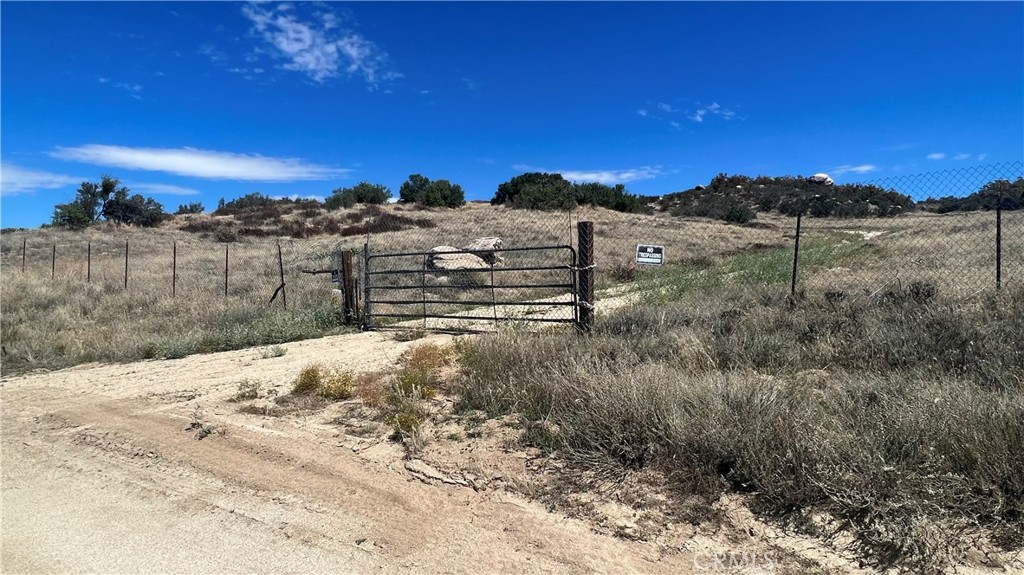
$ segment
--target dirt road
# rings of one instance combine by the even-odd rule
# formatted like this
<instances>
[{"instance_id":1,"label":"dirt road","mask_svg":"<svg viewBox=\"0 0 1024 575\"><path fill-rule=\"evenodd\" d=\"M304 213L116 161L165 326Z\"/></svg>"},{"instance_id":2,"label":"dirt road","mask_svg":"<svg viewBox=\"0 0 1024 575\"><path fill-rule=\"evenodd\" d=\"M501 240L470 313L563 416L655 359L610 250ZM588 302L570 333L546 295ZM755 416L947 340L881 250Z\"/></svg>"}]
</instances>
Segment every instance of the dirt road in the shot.
<instances>
[{"instance_id":1,"label":"dirt road","mask_svg":"<svg viewBox=\"0 0 1024 575\"><path fill-rule=\"evenodd\" d=\"M254 349L120 365L86 365L56 372L7 378L2 381L2 572L7 573L84 572L102 573L367 572L488 573L552 572L693 573L694 557L683 552L666 556L655 546L595 533L587 523L547 512L541 505L506 491L418 481L404 466L400 447L388 442L369 443L339 431L329 413L272 418L240 412L230 400L244 377L257 377L284 392L297 372L312 361L325 361L357 372L385 367L415 342L397 342L388 334L362 333L287 344L285 356L265 359ZM197 421L217 431L198 441L191 422Z\"/></svg>"}]
</instances>

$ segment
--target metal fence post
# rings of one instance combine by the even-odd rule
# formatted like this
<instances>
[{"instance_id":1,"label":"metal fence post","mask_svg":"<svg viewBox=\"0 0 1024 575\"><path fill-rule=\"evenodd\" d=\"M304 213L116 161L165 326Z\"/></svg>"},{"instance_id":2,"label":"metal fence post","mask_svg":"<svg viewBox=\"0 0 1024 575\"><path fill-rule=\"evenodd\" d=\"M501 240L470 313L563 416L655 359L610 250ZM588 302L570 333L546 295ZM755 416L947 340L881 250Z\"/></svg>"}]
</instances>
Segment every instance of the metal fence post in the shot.
<instances>
[{"instance_id":1,"label":"metal fence post","mask_svg":"<svg viewBox=\"0 0 1024 575\"><path fill-rule=\"evenodd\" d=\"M345 249L342 253L341 263L342 267L343 310L343 317L346 324L352 324L356 316L355 305L355 297L353 281L352 258L352 252Z\"/></svg>"},{"instance_id":2,"label":"metal fence post","mask_svg":"<svg viewBox=\"0 0 1024 575\"><path fill-rule=\"evenodd\" d=\"M279 288L281 291L283 306L287 311L286 287L284 273L282 249L281 248L280 241L277 244L278 253L279 273L280 283Z\"/></svg>"},{"instance_id":3,"label":"metal fence post","mask_svg":"<svg viewBox=\"0 0 1024 575\"><path fill-rule=\"evenodd\" d=\"M798 269L799 249L801 230L802 211L797 214L796 236L795 240L793 262L792 268L791 291L791 296L795 296L796 292Z\"/></svg>"},{"instance_id":4,"label":"metal fence post","mask_svg":"<svg viewBox=\"0 0 1024 575\"><path fill-rule=\"evenodd\" d=\"M55 279L55 267L56 251L56 247L55 242L52 247L51 270L51 279Z\"/></svg>"},{"instance_id":5,"label":"metal fence post","mask_svg":"<svg viewBox=\"0 0 1024 575\"><path fill-rule=\"evenodd\" d=\"M373 329L371 295L370 268L370 255L369 244L365 242L364 247L364 307L363 326L364 330L369 330Z\"/></svg>"},{"instance_id":6,"label":"metal fence post","mask_svg":"<svg viewBox=\"0 0 1024 575\"><path fill-rule=\"evenodd\" d=\"M579 253L579 261L578 265L580 298L579 303L579 318L578 329L586 334L592 330L594 322L594 307L595 297L594 274L594 245L593 222L589 221L577 222L577 241Z\"/></svg>"},{"instance_id":7,"label":"metal fence post","mask_svg":"<svg viewBox=\"0 0 1024 575\"><path fill-rule=\"evenodd\" d=\"M91 283L91 239L87 245L87 283Z\"/></svg>"},{"instance_id":8,"label":"metal fence post","mask_svg":"<svg viewBox=\"0 0 1024 575\"><path fill-rule=\"evenodd\" d=\"M997 204L996 215L996 284L997 290L1001 289L1002 245L1002 232L1001 203Z\"/></svg>"},{"instance_id":9,"label":"metal fence post","mask_svg":"<svg viewBox=\"0 0 1024 575\"><path fill-rule=\"evenodd\" d=\"M26 272L25 271L26 256L27 238L23 238L23 243L21 269L22 273Z\"/></svg>"},{"instance_id":10,"label":"metal fence post","mask_svg":"<svg viewBox=\"0 0 1024 575\"><path fill-rule=\"evenodd\" d=\"M172 298L176 296L176 263L177 259L176 240L172 243Z\"/></svg>"},{"instance_id":11,"label":"metal fence post","mask_svg":"<svg viewBox=\"0 0 1024 575\"><path fill-rule=\"evenodd\" d=\"M230 244L226 242L225 245L224 270L224 296L227 297L228 295L228 288L229 266L229 246Z\"/></svg>"},{"instance_id":12,"label":"metal fence post","mask_svg":"<svg viewBox=\"0 0 1024 575\"><path fill-rule=\"evenodd\" d=\"M124 284L124 289L127 289L128 285L129 263L129 241L130 240L126 239L125 248L125 261Z\"/></svg>"}]
</instances>

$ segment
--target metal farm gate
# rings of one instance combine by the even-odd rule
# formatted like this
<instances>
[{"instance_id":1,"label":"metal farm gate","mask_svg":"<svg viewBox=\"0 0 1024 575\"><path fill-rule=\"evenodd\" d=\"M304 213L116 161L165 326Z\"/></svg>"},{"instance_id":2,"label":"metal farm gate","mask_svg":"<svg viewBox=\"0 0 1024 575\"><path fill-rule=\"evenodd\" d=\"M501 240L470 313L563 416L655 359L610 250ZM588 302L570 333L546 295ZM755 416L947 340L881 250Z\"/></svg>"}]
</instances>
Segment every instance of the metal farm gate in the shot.
<instances>
[{"instance_id":1,"label":"metal farm gate","mask_svg":"<svg viewBox=\"0 0 1024 575\"><path fill-rule=\"evenodd\" d=\"M572 324L587 332L592 322L593 299L592 222L579 222L579 253L570 245L418 251L372 254L368 245L364 246L363 285L363 329L374 329L378 319L385 318L401 321L422 320L428 329L463 329L460 322L539 322ZM439 320L428 326L428 320Z\"/></svg>"}]
</instances>

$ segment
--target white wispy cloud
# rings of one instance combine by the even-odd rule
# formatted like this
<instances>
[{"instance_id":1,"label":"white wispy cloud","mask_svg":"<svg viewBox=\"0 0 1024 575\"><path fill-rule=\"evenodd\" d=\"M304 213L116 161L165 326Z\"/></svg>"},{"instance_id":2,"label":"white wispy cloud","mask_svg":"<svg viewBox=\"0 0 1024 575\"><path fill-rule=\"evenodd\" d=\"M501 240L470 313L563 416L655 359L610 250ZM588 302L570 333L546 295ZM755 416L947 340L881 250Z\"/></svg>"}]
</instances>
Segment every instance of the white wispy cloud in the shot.
<instances>
[{"instance_id":1,"label":"white wispy cloud","mask_svg":"<svg viewBox=\"0 0 1024 575\"><path fill-rule=\"evenodd\" d=\"M51 157L96 165L138 170L157 171L204 179L273 182L285 182L307 180L321 180L346 176L351 170L310 163L294 158L278 158L259 155L197 149L189 147L177 148L137 148L109 145L89 144L76 147L59 147L51 153Z\"/></svg>"},{"instance_id":2,"label":"white wispy cloud","mask_svg":"<svg viewBox=\"0 0 1024 575\"><path fill-rule=\"evenodd\" d=\"M209 58L211 62L218 63L226 62L228 59L227 55L213 44L207 43L200 46L198 50L198 53Z\"/></svg>"},{"instance_id":3,"label":"white wispy cloud","mask_svg":"<svg viewBox=\"0 0 1024 575\"><path fill-rule=\"evenodd\" d=\"M687 117L694 122L700 123L704 121L705 117L712 116L717 116L725 120L731 120L737 117L737 113L730 109L724 108L716 102L712 102L711 104L703 106L698 106L693 112L688 114Z\"/></svg>"},{"instance_id":4,"label":"white wispy cloud","mask_svg":"<svg viewBox=\"0 0 1024 575\"><path fill-rule=\"evenodd\" d=\"M45 189L57 189L69 186L76 186L87 179L78 177L38 170L24 168L10 163L5 162L0 165L0 195L10 196Z\"/></svg>"},{"instance_id":5,"label":"white wispy cloud","mask_svg":"<svg viewBox=\"0 0 1024 575\"><path fill-rule=\"evenodd\" d=\"M953 159L956 160L965 160L969 159L973 156L972 155L967 153L960 153L956 155L955 155Z\"/></svg>"},{"instance_id":6,"label":"white wispy cloud","mask_svg":"<svg viewBox=\"0 0 1024 575\"><path fill-rule=\"evenodd\" d=\"M657 106L658 109L664 112L669 113L677 112L678 110L673 108L670 104L664 103L658 103Z\"/></svg>"},{"instance_id":7,"label":"white wispy cloud","mask_svg":"<svg viewBox=\"0 0 1024 575\"><path fill-rule=\"evenodd\" d=\"M927 159L932 160L941 160L945 158L947 154L939 152L935 152L937 153L931 153L926 156Z\"/></svg>"},{"instance_id":8,"label":"white wispy cloud","mask_svg":"<svg viewBox=\"0 0 1024 575\"><path fill-rule=\"evenodd\" d=\"M513 166L513 169L530 172L534 171L561 174L565 179L575 182L595 182L607 185L624 184L631 182L656 178L664 173L661 166L646 166L622 170L549 170L520 164Z\"/></svg>"},{"instance_id":9,"label":"white wispy cloud","mask_svg":"<svg viewBox=\"0 0 1024 575\"><path fill-rule=\"evenodd\" d=\"M199 191L195 189L173 185L156 183L133 183L127 185L133 192L148 195L162 195L185 196L200 195Z\"/></svg>"},{"instance_id":10,"label":"white wispy cloud","mask_svg":"<svg viewBox=\"0 0 1024 575\"><path fill-rule=\"evenodd\" d=\"M473 92L478 91L480 87L480 83L469 78L463 77L461 80L466 89Z\"/></svg>"},{"instance_id":11,"label":"white wispy cloud","mask_svg":"<svg viewBox=\"0 0 1024 575\"><path fill-rule=\"evenodd\" d=\"M340 27L335 15L322 13L305 20L299 17L289 4L276 5L250 3L242 7L242 14L252 22L254 31L271 46L276 54L287 60L282 68L303 73L316 82L321 83L344 72L349 75L361 75L370 87L376 87L380 82L397 78L401 75L391 70L387 53L362 35Z\"/></svg>"},{"instance_id":12,"label":"white wispy cloud","mask_svg":"<svg viewBox=\"0 0 1024 575\"><path fill-rule=\"evenodd\" d=\"M865 174L879 170L877 166L872 164L850 165L846 165L838 166L830 169L829 172L835 175L840 175L848 173Z\"/></svg>"},{"instance_id":13,"label":"white wispy cloud","mask_svg":"<svg viewBox=\"0 0 1024 575\"><path fill-rule=\"evenodd\" d=\"M988 154L987 153L983 153L978 155L978 161L983 161L987 158Z\"/></svg>"},{"instance_id":14,"label":"white wispy cloud","mask_svg":"<svg viewBox=\"0 0 1024 575\"><path fill-rule=\"evenodd\" d=\"M130 97L141 100L141 92L143 91L143 87L139 84L135 83L136 84L122 82L114 83L114 87L121 89L127 92Z\"/></svg>"},{"instance_id":15,"label":"white wispy cloud","mask_svg":"<svg viewBox=\"0 0 1024 575\"><path fill-rule=\"evenodd\" d=\"M644 109L639 109L635 112L639 115L643 117L647 117L649 113L648 110Z\"/></svg>"},{"instance_id":16,"label":"white wispy cloud","mask_svg":"<svg viewBox=\"0 0 1024 575\"><path fill-rule=\"evenodd\" d=\"M887 146L880 147L878 151L884 151L888 152L895 151L902 151L912 149L917 147L921 144L910 142L901 143Z\"/></svg>"}]
</instances>

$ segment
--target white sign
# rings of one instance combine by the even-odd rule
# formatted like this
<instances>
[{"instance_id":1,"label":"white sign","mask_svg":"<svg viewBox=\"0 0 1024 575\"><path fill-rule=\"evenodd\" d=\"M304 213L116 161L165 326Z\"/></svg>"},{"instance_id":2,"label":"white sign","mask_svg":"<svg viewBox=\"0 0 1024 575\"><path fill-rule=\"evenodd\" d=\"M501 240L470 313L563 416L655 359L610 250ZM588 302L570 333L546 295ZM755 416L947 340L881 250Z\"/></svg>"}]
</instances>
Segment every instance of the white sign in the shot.
<instances>
[{"instance_id":1,"label":"white sign","mask_svg":"<svg viewBox=\"0 0 1024 575\"><path fill-rule=\"evenodd\" d=\"M643 264L662 265L664 262L665 246L637 244L636 259L636 263Z\"/></svg>"}]
</instances>

